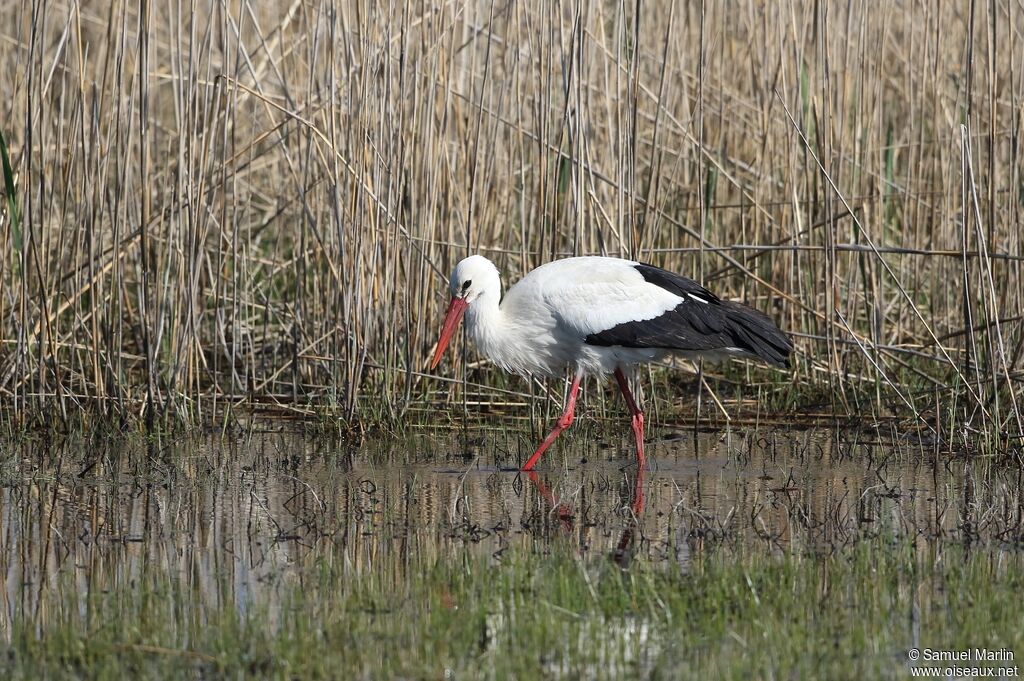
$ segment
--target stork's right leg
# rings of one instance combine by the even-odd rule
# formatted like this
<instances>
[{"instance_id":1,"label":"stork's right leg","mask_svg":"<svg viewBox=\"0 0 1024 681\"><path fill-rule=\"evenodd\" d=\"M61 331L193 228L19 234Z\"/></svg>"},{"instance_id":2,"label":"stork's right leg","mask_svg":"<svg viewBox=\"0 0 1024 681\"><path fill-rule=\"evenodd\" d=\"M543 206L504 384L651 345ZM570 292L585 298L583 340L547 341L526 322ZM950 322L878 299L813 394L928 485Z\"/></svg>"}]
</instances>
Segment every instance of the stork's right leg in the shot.
<instances>
[{"instance_id":1,"label":"stork's right leg","mask_svg":"<svg viewBox=\"0 0 1024 681\"><path fill-rule=\"evenodd\" d=\"M573 421L577 394L579 390L582 377L582 373L578 373L575 377L570 388L564 411L558 420L554 428L537 449L522 468L523 471L531 471L543 454L563 430L567 428Z\"/></svg>"},{"instance_id":2,"label":"stork's right leg","mask_svg":"<svg viewBox=\"0 0 1024 681\"><path fill-rule=\"evenodd\" d=\"M616 368L614 375L631 413L631 426L635 436L638 468L642 469L645 463L644 444L644 416L629 388L627 379L620 368Z\"/></svg>"}]
</instances>

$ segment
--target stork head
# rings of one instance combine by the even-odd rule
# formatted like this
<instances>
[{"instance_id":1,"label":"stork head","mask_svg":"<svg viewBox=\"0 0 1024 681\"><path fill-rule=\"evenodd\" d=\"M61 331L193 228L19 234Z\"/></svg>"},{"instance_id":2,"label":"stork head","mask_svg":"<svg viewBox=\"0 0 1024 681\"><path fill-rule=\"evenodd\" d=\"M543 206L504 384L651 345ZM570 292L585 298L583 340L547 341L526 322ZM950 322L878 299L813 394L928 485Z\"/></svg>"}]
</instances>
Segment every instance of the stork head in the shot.
<instances>
[{"instance_id":1,"label":"stork head","mask_svg":"<svg viewBox=\"0 0 1024 681\"><path fill-rule=\"evenodd\" d=\"M500 298L501 285L498 270L491 261L481 255L473 255L462 260L455 266L449 279L451 299L431 363L430 368L436 367L467 309L481 298Z\"/></svg>"}]
</instances>

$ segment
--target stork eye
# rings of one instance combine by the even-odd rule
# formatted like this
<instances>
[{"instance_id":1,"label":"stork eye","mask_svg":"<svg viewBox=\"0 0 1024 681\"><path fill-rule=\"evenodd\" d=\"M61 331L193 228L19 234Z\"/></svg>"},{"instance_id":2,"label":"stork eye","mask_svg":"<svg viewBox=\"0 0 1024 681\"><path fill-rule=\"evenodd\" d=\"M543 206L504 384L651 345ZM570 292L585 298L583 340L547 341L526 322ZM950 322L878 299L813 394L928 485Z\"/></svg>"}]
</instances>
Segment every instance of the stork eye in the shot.
<instances>
[{"instance_id":1,"label":"stork eye","mask_svg":"<svg viewBox=\"0 0 1024 681\"><path fill-rule=\"evenodd\" d=\"M462 287L462 291L464 292L468 291L469 288L471 284L471 280L468 280L463 283Z\"/></svg>"}]
</instances>

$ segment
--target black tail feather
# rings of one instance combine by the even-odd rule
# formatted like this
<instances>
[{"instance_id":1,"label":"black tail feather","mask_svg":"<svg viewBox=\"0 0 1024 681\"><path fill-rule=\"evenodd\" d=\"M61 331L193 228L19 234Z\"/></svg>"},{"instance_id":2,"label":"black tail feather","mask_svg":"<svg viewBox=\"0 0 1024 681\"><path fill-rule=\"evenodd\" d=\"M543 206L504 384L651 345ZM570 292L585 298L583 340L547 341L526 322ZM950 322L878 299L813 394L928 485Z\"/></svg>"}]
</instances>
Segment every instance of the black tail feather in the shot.
<instances>
[{"instance_id":1,"label":"black tail feather","mask_svg":"<svg viewBox=\"0 0 1024 681\"><path fill-rule=\"evenodd\" d=\"M789 356L793 350L792 342L775 324L769 317L759 311L737 302L722 300L721 304L725 309L729 322L729 329L737 342L737 346L765 361L778 366L789 367Z\"/></svg>"}]
</instances>

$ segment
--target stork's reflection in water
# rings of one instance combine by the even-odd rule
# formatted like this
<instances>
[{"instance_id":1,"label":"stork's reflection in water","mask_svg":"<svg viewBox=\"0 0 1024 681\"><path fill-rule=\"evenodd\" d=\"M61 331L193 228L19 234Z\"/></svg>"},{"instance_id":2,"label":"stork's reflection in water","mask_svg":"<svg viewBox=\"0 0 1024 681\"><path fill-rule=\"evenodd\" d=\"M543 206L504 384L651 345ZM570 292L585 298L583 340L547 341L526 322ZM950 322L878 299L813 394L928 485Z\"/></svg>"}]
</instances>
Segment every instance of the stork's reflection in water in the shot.
<instances>
[{"instance_id":1,"label":"stork's reflection in water","mask_svg":"<svg viewBox=\"0 0 1024 681\"><path fill-rule=\"evenodd\" d=\"M637 550L637 540L642 536L642 526L640 522L644 508L644 483L645 471L638 467L631 479L631 495L627 506L622 509L625 516L624 525L621 535L609 557L624 570L630 566ZM559 521L561 530L567 534L573 532L577 519L572 506L567 502L560 500L536 471L526 471L525 476L533 485L542 499L550 509L550 514Z\"/></svg>"}]
</instances>

